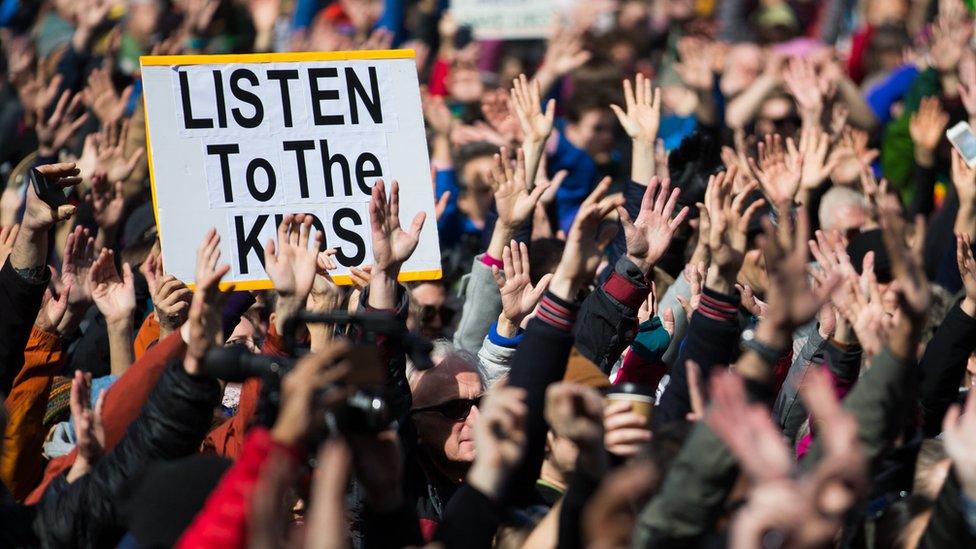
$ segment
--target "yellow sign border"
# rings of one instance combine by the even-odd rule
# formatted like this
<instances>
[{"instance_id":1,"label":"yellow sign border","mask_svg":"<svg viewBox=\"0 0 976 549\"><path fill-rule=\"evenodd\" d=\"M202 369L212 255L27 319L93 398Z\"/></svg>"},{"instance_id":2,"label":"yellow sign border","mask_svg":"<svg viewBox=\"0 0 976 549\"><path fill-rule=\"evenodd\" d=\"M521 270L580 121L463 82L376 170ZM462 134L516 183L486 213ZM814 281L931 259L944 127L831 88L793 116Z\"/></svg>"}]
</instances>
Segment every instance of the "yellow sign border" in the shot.
<instances>
[{"instance_id":1,"label":"yellow sign border","mask_svg":"<svg viewBox=\"0 0 976 549\"><path fill-rule=\"evenodd\" d=\"M411 49L399 49L397 50L377 50L322 52L296 52L239 54L139 56L140 67L213 64L293 62L392 59L415 59L415 51ZM156 194L156 185L149 125L149 113L146 103L146 96L144 88L142 93L146 139L146 151L149 170L153 210L160 246L163 246ZM241 291L273 289L273 283L268 279L221 283L221 289L233 288ZM420 271L401 272L397 280L403 282L437 280L444 276L441 269ZM338 275L332 278L336 284L343 285L353 284L349 275ZM192 288L195 284L187 284Z\"/></svg>"}]
</instances>

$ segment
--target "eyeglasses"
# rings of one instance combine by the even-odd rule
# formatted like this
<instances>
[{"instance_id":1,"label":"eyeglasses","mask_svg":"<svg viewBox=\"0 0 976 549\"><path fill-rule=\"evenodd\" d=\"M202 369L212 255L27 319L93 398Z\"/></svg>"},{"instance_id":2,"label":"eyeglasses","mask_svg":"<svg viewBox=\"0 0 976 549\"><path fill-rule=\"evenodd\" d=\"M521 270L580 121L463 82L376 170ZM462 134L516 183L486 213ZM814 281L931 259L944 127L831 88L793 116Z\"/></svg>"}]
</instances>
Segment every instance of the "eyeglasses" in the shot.
<instances>
[{"instance_id":1,"label":"eyeglasses","mask_svg":"<svg viewBox=\"0 0 976 549\"><path fill-rule=\"evenodd\" d=\"M462 421L466 419L470 413L472 407L480 405L481 397L480 395L472 399L455 399L449 400L440 404L417 408L411 410L409 414L435 412L450 420L457 421Z\"/></svg>"}]
</instances>

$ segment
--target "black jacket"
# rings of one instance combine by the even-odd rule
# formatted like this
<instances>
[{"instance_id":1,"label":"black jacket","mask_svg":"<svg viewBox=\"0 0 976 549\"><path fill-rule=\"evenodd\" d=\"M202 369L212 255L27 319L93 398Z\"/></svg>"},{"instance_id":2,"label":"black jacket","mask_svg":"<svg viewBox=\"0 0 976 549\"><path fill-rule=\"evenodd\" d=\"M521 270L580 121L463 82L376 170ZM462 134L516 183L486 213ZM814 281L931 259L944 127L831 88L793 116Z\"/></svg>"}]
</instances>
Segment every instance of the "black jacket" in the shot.
<instances>
[{"instance_id":1,"label":"black jacket","mask_svg":"<svg viewBox=\"0 0 976 549\"><path fill-rule=\"evenodd\" d=\"M958 399L960 384L965 373L966 364L970 355L976 348L976 319L964 313L958 302L949 312L928 344L919 365L918 399L921 412L924 435L931 438L941 432L941 422L949 406Z\"/></svg>"},{"instance_id":2,"label":"black jacket","mask_svg":"<svg viewBox=\"0 0 976 549\"><path fill-rule=\"evenodd\" d=\"M211 424L214 406L219 402L220 386L213 378L188 375L179 361L173 361L167 367L138 418L128 429L125 436L110 453L97 462L90 473L70 484L66 480L66 474L56 478L49 486L37 506L34 530L44 547L102 547L115 546L126 531L120 497L125 493L131 480L141 475L152 462L180 458L197 452Z\"/></svg>"},{"instance_id":3,"label":"black jacket","mask_svg":"<svg viewBox=\"0 0 976 549\"><path fill-rule=\"evenodd\" d=\"M8 259L0 269L0 389L4 394L9 393L13 382L24 363L24 351L33 325L41 306L43 295L49 278L47 274L42 282L32 283L21 277L13 268Z\"/></svg>"}]
</instances>

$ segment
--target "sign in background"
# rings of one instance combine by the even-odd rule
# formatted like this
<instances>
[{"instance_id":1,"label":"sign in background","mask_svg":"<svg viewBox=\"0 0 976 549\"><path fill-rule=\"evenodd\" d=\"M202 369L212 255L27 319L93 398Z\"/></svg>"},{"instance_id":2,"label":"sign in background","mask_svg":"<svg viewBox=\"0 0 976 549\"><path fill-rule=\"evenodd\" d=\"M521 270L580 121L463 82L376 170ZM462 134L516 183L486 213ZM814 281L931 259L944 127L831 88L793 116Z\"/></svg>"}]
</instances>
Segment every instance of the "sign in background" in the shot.
<instances>
[{"instance_id":1,"label":"sign in background","mask_svg":"<svg viewBox=\"0 0 976 549\"><path fill-rule=\"evenodd\" d=\"M433 193L413 50L196 56L150 56L141 58L152 191L166 272L190 283L194 278L196 249L211 226L221 234L222 260L232 266L225 283L235 283L238 289L266 289L272 287L263 268L263 245L275 236L280 219L287 213L313 214L315 230L323 232L326 246L336 248L339 268L332 277L339 283L349 283L349 268L372 263L368 205L373 184L381 177L388 185L395 178L400 184L400 217L405 229L419 210L428 212L418 248L401 270L401 280L423 280L440 278L440 259Z\"/></svg>"},{"instance_id":2,"label":"sign in background","mask_svg":"<svg viewBox=\"0 0 976 549\"><path fill-rule=\"evenodd\" d=\"M560 8L558 0L451 0L450 9L458 24L472 27L476 39L531 39L548 37L553 26L554 16Z\"/></svg>"}]
</instances>

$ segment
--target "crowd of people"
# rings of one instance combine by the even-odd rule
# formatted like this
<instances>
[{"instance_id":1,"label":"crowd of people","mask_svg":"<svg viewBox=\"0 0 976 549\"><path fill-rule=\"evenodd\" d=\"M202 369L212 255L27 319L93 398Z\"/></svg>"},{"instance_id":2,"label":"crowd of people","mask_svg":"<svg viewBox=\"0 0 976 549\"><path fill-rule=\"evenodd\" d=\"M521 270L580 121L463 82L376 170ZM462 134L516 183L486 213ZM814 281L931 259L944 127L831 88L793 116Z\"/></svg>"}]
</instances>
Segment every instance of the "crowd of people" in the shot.
<instances>
[{"instance_id":1,"label":"crowd of people","mask_svg":"<svg viewBox=\"0 0 976 549\"><path fill-rule=\"evenodd\" d=\"M976 279L976 159L962 157L945 136L949 126L976 121L976 57L971 0L587 0L559 2L548 39L487 40L454 19L445 0L3 0L0 4L0 181L0 388L4 434L0 458L0 547L697 547L976 547ZM284 216L262 259L274 290L236 291L223 282L229 271L217 228L197 244L194 281L167 275L152 208L139 60L140 55L391 49L414 49L429 147L431 182L436 198L436 218L400 219L397 176L373 184L369 210L372 254L343 287L333 282L335 252L303 213ZM397 277L431 222L439 228L443 278L402 284ZM329 322L295 322L301 311L323 314ZM220 356L251 369L214 367Z\"/></svg>"}]
</instances>

